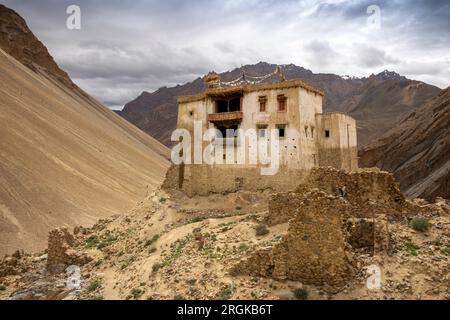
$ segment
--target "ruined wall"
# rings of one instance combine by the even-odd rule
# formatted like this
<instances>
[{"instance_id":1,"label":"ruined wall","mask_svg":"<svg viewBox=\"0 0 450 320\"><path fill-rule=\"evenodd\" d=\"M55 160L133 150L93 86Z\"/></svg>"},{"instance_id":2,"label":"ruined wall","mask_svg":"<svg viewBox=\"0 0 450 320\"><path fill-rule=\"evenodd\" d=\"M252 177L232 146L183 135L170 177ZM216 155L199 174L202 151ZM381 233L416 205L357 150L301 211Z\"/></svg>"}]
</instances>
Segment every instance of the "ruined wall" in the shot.
<instances>
[{"instance_id":1,"label":"ruined wall","mask_svg":"<svg viewBox=\"0 0 450 320\"><path fill-rule=\"evenodd\" d=\"M265 219L265 224L272 225L288 222L298 211L303 200L311 190L320 190L331 196L339 196L345 199L349 205L348 209L349 213L352 217L363 218L373 218L375 213L378 215L385 215L389 218L393 219L400 218L415 211L401 193L393 175L389 173L376 170L360 170L356 172L348 172L328 167L326 168L315 168L311 170L295 190L294 192L288 193L282 193L272 196L269 202L269 213Z\"/></svg>"},{"instance_id":2,"label":"ruined wall","mask_svg":"<svg viewBox=\"0 0 450 320\"><path fill-rule=\"evenodd\" d=\"M304 198L295 215L290 219L287 234L270 250L257 251L248 258L238 263L232 268L231 273L270 277L277 279L299 281L310 285L325 286L330 290L344 286L354 277L355 271L347 251L343 223L348 207L347 203L342 198L330 196L320 191L309 193L308 199Z\"/></svg>"},{"instance_id":3,"label":"ruined wall","mask_svg":"<svg viewBox=\"0 0 450 320\"><path fill-rule=\"evenodd\" d=\"M74 236L69 232L67 228L61 228L53 230L49 233L48 244L48 248L47 269L51 272L61 272L67 267L72 265L81 266L91 261L91 259L84 253L79 252L74 249L76 242Z\"/></svg>"}]
</instances>

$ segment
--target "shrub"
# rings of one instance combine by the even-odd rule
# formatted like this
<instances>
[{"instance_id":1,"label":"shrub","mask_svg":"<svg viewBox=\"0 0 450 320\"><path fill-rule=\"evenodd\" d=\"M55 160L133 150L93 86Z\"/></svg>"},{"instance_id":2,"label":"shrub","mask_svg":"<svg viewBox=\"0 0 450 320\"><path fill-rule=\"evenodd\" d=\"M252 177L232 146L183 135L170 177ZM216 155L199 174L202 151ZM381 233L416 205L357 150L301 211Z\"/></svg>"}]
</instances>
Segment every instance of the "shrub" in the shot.
<instances>
[{"instance_id":1,"label":"shrub","mask_svg":"<svg viewBox=\"0 0 450 320\"><path fill-rule=\"evenodd\" d=\"M428 219L422 218L414 218L411 222L411 227L415 230L419 232L425 232L429 230L432 225L431 224Z\"/></svg>"},{"instance_id":2,"label":"shrub","mask_svg":"<svg viewBox=\"0 0 450 320\"><path fill-rule=\"evenodd\" d=\"M99 243L99 240L97 236L95 235L91 236L85 241L85 243L86 248L92 248L96 247Z\"/></svg>"},{"instance_id":3,"label":"shrub","mask_svg":"<svg viewBox=\"0 0 450 320\"><path fill-rule=\"evenodd\" d=\"M179 294L177 294L174 298L174 300L179 301L187 300L185 298L185 297Z\"/></svg>"},{"instance_id":4,"label":"shrub","mask_svg":"<svg viewBox=\"0 0 450 320\"><path fill-rule=\"evenodd\" d=\"M155 263L152 267L152 272L155 273L164 266L163 265L162 263Z\"/></svg>"},{"instance_id":5,"label":"shrub","mask_svg":"<svg viewBox=\"0 0 450 320\"><path fill-rule=\"evenodd\" d=\"M410 255L415 256L419 255L418 254L417 250L418 250L421 248L415 244L411 242L408 243L406 243L405 246L406 251L408 251Z\"/></svg>"},{"instance_id":6,"label":"shrub","mask_svg":"<svg viewBox=\"0 0 450 320\"><path fill-rule=\"evenodd\" d=\"M270 231L269 230L266 225L262 224L259 224L256 228L256 235L259 236L263 236L269 234Z\"/></svg>"},{"instance_id":7,"label":"shrub","mask_svg":"<svg viewBox=\"0 0 450 320\"><path fill-rule=\"evenodd\" d=\"M143 290L138 288L136 288L132 290L130 295L133 299L137 300L142 296L143 292Z\"/></svg>"},{"instance_id":8,"label":"shrub","mask_svg":"<svg viewBox=\"0 0 450 320\"><path fill-rule=\"evenodd\" d=\"M151 239L147 240L144 245L146 247L150 246L156 242L156 240L157 242L160 236L158 235L154 235Z\"/></svg>"},{"instance_id":9,"label":"shrub","mask_svg":"<svg viewBox=\"0 0 450 320\"><path fill-rule=\"evenodd\" d=\"M307 300L308 296L308 291L306 289L302 288L297 288L293 290L294 297L298 300Z\"/></svg>"},{"instance_id":10,"label":"shrub","mask_svg":"<svg viewBox=\"0 0 450 320\"><path fill-rule=\"evenodd\" d=\"M229 300L232 296L234 292L233 288L229 286L225 288L218 294L217 300Z\"/></svg>"},{"instance_id":11,"label":"shrub","mask_svg":"<svg viewBox=\"0 0 450 320\"><path fill-rule=\"evenodd\" d=\"M166 198L162 197L159 199L160 204L161 203L164 203L168 200Z\"/></svg>"},{"instance_id":12,"label":"shrub","mask_svg":"<svg viewBox=\"0 0 450 320\"><path fill-rule=\"evenodd\" d=\"M6 286L4 285L0 285L0 291L5 291L6 290Z\"/></svg>"},{"instance_id":13,"label":"shrub","mask_svg":"<svg viewBox=\"0 0 450 320\"><path fill-rule=\"evenodd\" d=\"M96 290L101 287L101 283L100 279L95 279L91 281L88 286L87 289L88 292L92 292Z\"/></svg>"},{"instance_id":14,"label":"shrub","mask_svg":"<svg viewBox=\"0 0 450 320\"><path fill-rule=\"evenodd\" d=\"M238 249L240 253L248 251L249 248L247 244L243 243L241 244L240 245Z\"/></svg>"}]
</instances>

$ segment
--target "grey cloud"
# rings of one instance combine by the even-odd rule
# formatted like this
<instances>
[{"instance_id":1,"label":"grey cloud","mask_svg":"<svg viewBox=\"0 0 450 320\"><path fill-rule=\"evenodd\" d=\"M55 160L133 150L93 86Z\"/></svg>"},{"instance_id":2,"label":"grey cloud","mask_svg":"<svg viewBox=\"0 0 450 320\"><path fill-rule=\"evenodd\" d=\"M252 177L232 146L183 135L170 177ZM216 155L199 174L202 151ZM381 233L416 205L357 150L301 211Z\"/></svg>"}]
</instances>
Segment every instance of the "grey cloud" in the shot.
<instances>
[{"instance_id":1,"label":"grey cloud","mask_svg":"<svg viewBox=\"0 0 450 320\"><path fill-rule=\"evenodd\" d=\"M190 0L140 0L128 1L110 0L106 1L84 0L0 0L20 13L40 39L45 43L56 60L81 87L108 105L117 107L134 98L143 91L151 91L163 86L169 86L188 82L212 70L225 71L244 64L257 62L261 60L276 63L299 63L308 69L344 74L367 75L386 66L398 71L441 85L450 83L448 67L450 9L448 1L390 0L335 1L329 0ZM364 34L367 6L378 4L382 10L382 30L377 34ZM68 31L65 27L66 7L74 2L82 7L82 30L78 32ZM418 67L414 62L427 59Z\"/></svg>"}]
</instances>

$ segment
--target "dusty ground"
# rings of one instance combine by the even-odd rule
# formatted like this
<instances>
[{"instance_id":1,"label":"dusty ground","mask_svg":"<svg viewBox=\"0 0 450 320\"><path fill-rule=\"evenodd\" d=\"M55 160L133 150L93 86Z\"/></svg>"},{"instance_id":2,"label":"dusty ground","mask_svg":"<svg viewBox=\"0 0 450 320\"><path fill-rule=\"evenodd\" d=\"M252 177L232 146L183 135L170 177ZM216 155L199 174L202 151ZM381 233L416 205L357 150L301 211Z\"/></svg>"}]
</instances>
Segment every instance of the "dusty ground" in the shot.
<instances>
[{"instance_id":1,"label":"dusty ground","mask_svg":"<svg viewBox=\"0 0 450 320\"><path fill-rule=\"evenodd\" d=\"M86 252L92 257L92 261L81 268L82 289L71 293L65 289L66 274L51 276L45 272L46 255L42 254L19 258L17 266L24 265L24 271L19 275L0 278L1 285L0 298L14 297L18 299L29 298L80 299L294 299L293 289L302 288L307 290L309 299L450 299L450 218L448 210L430 211L427 217L434 226L427 232L423 233L412 230L407 220L391 223L390 227L394 245L393 256L371 256L360 254L358 259L361 269L375 263L382 270L382 289L374 291L366 289L367 274L363 271L340 292L332 294L318 287L306 286L298 282L244 276L234 277L229 274L230 267L256 249L269 247L280 240L287 230L287 223L270 228L270 232L263 236L256 236L255 229L267 212L267 194L240 193L188 199L181 194L170 195L158 189L127 215L114 217L100 222L92 229L83 229L77 234L78 250Z\"/></svg>"}]
</instances>

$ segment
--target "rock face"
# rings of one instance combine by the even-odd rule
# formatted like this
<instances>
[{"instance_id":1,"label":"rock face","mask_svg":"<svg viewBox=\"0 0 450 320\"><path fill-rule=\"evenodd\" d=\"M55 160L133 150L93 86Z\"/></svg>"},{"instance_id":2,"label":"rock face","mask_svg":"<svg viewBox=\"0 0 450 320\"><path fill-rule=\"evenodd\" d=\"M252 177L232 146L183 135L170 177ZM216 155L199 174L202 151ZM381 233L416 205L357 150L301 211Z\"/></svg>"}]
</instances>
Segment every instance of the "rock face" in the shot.
<instances>
[{"instance_id":1,"label":"rock face","mask_svg":"<svg viewBox=\"0 0 450 320\"><path fill-rule=\"evenodd\" d=\"M433 200L437 197L450 198L450 137L449 133L450 113L450 88L447 88L412 113L381 138L365 147L360 152L360 167L378 167L384 170L392 172L400 183L401 190L409 197L419 197L429 200Z\"/></svg>"},{"instance_id":2,"label":"rock face","mask_svg":"<svg viewBox=\"0 0 450 320\"><path fill-rule=\"evenodd\" d=\"M393 72L385 72L365 78L352 78L348 79L332 74L315 74L309 70L293 65L284 65L283 70L287 79L301 79L324 90L326 94L324 102L324 111L338 111L347 112L357 120L359 129L358 140L360 146L364 145L388 130L398 121L419 106L425 101L439 93L439 88L420 82L407 79ZM128 120L166 145L171 145L170 136L176 125L178 111L176 97L182 95L189 95L201 92L206 86L202 79L198 78L194 81L181 86L170 88L162 88L153 93L144 92L134 100L125 105L123 111L118 112L121 116ZM265 75L273 72L276 65L261 62L255 65L248 65L220 75L224 81L229 81L237 78L242 75L242 70L251 75ZM266 82L278 81L278 77L271 77Z\"/></svg>"},{"instance_id":3,"label":"rock face","mask_svg":"<svg viewBox=\"0 0 450 320\"><path fill-rule=\"evenodd\" d=\"M37 39L28 27L24 19L14 11L0 4L0 48L26 66L35 71L39 68L70 88L77 88L65 71L61 70L52 57L43 43Z\"/></svg>"}]
</instances>

